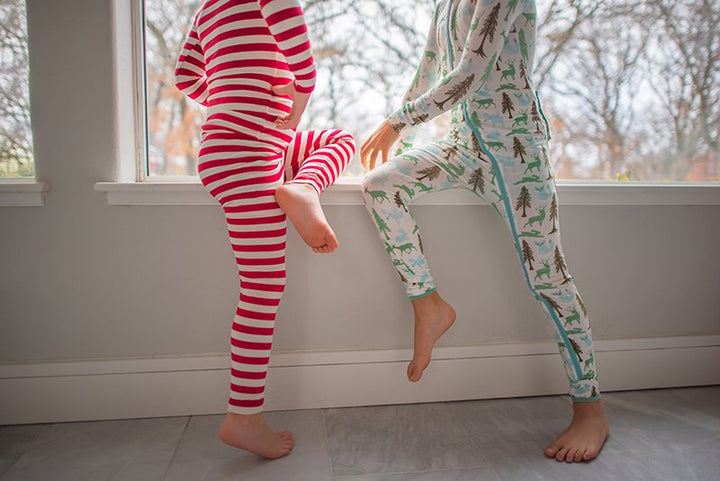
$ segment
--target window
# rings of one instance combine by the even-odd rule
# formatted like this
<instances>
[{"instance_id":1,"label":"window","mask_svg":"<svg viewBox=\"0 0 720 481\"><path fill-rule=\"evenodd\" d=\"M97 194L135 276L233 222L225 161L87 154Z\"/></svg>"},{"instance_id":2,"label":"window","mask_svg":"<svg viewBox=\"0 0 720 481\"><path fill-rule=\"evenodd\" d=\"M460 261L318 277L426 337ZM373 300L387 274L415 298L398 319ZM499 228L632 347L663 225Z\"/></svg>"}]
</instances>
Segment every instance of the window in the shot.
<instances>
[{"instance_id":1,"label":"window","mask_svg":"<svg viewBox=\"0 0 720 481\"><path fill-rule=\"evenodd\" d=\"M621 0L616 2L557 0L537 0L539 33L534 77L553 131L552 154L558 179L669 181L720 181L720 5L710 0ZM421 53L434 6L433 0L308 0L303 3L318 67L318 85L300 128L346 128L362 141L400 101ZM145 43L147 154L146 176L194 176L202 111L173 88L172 72L188 24L200 2L196 0L145 0ZM420 139L432 139L447 128L447 121L441 117L421 130ZM346 172L350 177L362 174L356 160Z\"/></svg>"},{"instance_id":2,"label":"window","mask_svg":"<svg viewBox=\"0 0 720 481\"><path fill-rule=\"evenodd\" d=\"M0 99L0 178L31 178L35 176L33 158L28 79L27 20L24 0L5 0L0 5Z\"/></svg>"}]
</instances>

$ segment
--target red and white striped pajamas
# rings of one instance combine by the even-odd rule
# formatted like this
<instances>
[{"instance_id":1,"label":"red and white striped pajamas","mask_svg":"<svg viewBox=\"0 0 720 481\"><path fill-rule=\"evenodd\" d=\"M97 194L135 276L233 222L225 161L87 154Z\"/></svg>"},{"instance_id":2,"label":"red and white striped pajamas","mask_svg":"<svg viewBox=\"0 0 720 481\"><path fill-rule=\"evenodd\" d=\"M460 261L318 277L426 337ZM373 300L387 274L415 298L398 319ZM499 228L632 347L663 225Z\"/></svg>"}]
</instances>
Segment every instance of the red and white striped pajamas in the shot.
<instances>
[{"instance_id":1,"label":"red and white striped pajamas","mask_svg":"<svg viewBox=\"0 0 720 481\"><path fill-rule=\"evenodd\" d=\"M309 93L314 89L315 69L302 10L297 0L205 0L196 15L176 67L175 83L182 92L207 107L199 154L198 171L202 183L223 208L240 278L240 299L232 325L231 342L231 388L228 411L240 414L254 414L262 410L266 377L277 310L285 285L286 216L275 201L274 192L285 180L311 185L320 193L337 179L354 154L355 144L351 135L341 130L304 131L280 130L273 124L277 117L290 112L291 100L274 94L270 87L294 82L297 91Z\"/></svg>"}]
</instances>

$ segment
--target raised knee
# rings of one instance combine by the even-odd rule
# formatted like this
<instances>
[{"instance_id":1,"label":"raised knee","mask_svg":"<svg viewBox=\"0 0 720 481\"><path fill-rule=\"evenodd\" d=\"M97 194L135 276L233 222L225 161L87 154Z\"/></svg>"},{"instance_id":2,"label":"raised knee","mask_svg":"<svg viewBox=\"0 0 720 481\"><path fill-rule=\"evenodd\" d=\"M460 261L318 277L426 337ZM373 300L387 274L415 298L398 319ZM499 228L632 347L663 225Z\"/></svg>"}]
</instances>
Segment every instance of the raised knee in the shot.
<instances>
[{"instance_id":1,"label":"raised knee","mask_svg":"<svg viewBox=\"0 0 720 481\"><path fill-rule=\"evenodd\" d=\"M339 129L341 130L335 130L332 136L332 142L336 144L341 145L349 150L350 157L352 157L356 151L356 143L355 139L353 135L347 131Z\"/></svg>"}]
</instances>

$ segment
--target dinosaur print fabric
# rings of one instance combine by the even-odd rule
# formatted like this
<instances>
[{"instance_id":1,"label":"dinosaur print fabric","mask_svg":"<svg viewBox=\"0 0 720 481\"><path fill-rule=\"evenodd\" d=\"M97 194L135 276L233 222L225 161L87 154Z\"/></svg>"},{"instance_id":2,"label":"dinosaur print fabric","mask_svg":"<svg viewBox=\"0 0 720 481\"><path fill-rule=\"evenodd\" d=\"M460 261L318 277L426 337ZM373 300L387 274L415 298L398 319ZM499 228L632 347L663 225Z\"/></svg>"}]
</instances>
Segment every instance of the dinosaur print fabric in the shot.
<instances>
[{"instance_id":1,"label":"dinosaur print fabric","mask_svg":"<svg viewBox=\"0 0 720 481\"><path fill-rule=\"evenodd\" d=\"M411 202L427 193L456 188L465 188L480 196L498 212L507 224L529 289L543 307L554 326L559 348L571 386L571 395L575 401L592 401L600 398L587 312L567 267L560 240L557 191L548 155L549 130L531 80L535 37L535 0L442 0L438 3L419 70L403 100L404 105L388 118L401 137L394 157L365 176L362 187L365 204L378 229L380 237L411 299L421 298L436 289L425 257L419 230L409 209ZM447 136L429 145L415 147L412 143L412 127L450 110L451 126Z\"/></svg>"}]
</instances>

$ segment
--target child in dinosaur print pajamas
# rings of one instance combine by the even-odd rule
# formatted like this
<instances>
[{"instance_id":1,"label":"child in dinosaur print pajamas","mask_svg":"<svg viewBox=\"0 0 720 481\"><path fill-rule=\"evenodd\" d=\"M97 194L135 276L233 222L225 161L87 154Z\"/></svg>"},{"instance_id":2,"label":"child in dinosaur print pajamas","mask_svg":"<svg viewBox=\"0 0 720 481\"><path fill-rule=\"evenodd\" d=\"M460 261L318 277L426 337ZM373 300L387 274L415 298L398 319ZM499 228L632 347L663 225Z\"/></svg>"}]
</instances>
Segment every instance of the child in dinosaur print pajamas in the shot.
<instances>
[{"instance_id":1,"label":"child in dinosaur print pajamas","mask_svg":"<svg viewBox=\"0 0 720 481\"><path fill-rule=\"evenodd\" d=\"M549 130L532 79L536 24L535 0L440 0L437 4L424 53L414 79L403 100L403 106L393 113L361 147L361 161L372 171L364 178L362 186L365 204L378 229L381 240L399 274L415 312L414 356L408 367L408 379L418 381L429 362L435 341L455 322L455 310L439 295L425 258L419 230L407 206L425 193L464 187L486 200L506 221L528 287L544 309L555 328L558 345L570 383L570 392L573 402L573 418L567 430L545 449L546 456L573 463L596 458L609 432L596 378L591 334L585 307L570 275L561 246L558 213L558 199L548 153ZM450 130L444 138L428 145L412 146L411 128L450 110ZM388 152L397 140L400 147L388 162ZM376 157L381 156L383 164L375 169Z\"/></svg>"},{"instance_id":2,"label":"child in dinosaur print pajamas","mask_svg":"<svg viewBox=\"0 0 720 481\"><path fill-rule=\"evenodd\" d=\"M278 306L285 287L286 214L294 224L303 240L317 253L330 253L339 244L323 213L319 200L320 193L337 179L354 154L355 144L352 135L341 130L295 131L315 84L316 72L302 10L297 0L204 0L194 18L175 70L175 85L186 95L207 107L198 157L198 173L204 186L223 208L240 281L240 296L231 330L231 378L228 411L220 430L220 438L228 444L268 458L277 458L288 454L295 444L289 432L273 433L262 416L266 378Z\"/></svg>"}]
</instances>

